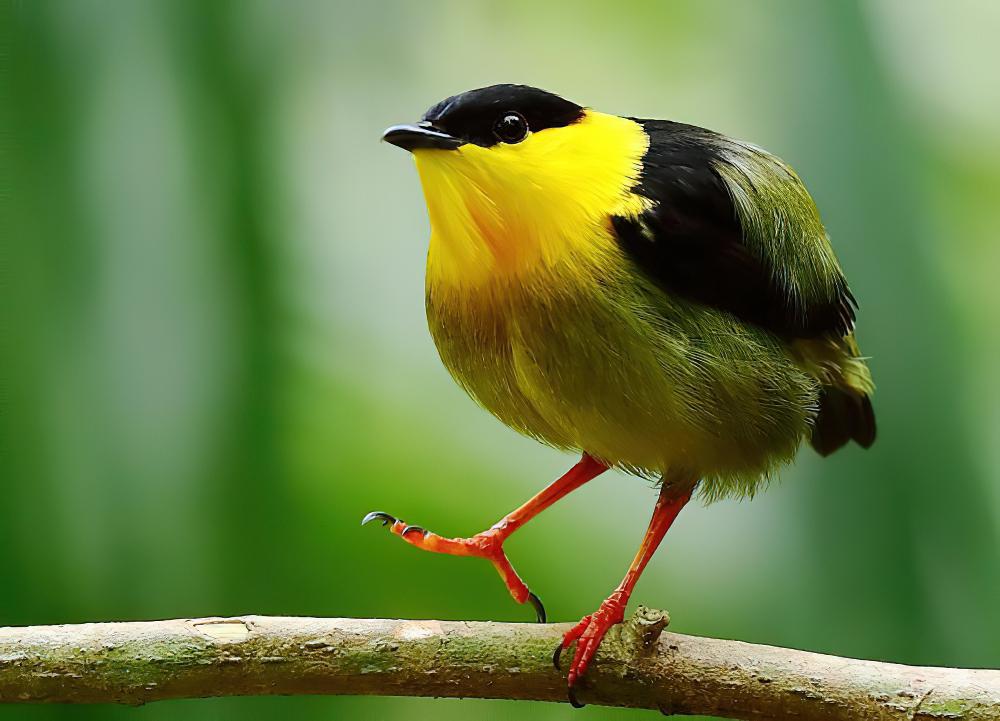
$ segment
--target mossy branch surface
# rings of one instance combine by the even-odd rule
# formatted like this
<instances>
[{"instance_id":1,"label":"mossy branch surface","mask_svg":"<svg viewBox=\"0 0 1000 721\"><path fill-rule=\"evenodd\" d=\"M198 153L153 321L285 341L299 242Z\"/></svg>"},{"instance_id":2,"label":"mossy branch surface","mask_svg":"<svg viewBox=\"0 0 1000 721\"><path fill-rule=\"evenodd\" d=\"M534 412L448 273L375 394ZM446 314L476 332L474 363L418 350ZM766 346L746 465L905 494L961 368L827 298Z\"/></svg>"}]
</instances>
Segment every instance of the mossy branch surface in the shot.
<instances>
[{"instance_id":1,"label":"mossy branch surface","mask_svg":"<svg viewBox=\"0 0 1000 721\"><path fill-rule=\"evenodd\" d=\"M288 694L332 694L498 698L566 702L565 677L552 667L552 652L568 626L458 621L244 617L0 628L0 702L20 702L141 704L157 700L222 696ZM1000 720L1000 671L918 667L842 658L795 650L661 632L667 620L663 612L642 608L629 621L613 629L580 687L577 698L589 704L657 709L665 713L711 715L737 719L864 720Z\"/></svg>"}]
</instances>

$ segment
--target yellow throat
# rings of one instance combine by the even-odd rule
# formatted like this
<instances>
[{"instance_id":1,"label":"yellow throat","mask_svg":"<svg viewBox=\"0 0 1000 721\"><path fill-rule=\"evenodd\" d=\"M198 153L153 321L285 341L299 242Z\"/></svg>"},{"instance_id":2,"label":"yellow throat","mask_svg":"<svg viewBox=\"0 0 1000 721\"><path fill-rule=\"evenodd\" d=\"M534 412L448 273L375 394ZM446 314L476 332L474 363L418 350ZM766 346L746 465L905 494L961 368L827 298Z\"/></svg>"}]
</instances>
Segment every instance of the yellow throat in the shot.
<instances>
[{"instance_id":1,"label":"yellow throat","mask_svg":"<svg viewBox=\"0 0 1000 721\"><path fill-rule=\"evenodd\" d=\"M572 253L600 254L609 215L638 216L645 208L646 200L630 192L638 178L649 139L637 122L587 109L580 120L567 126L538 131L519 144L484 147L469 143L454 150L422 149L413 152L427 203L431 228L427 273L427 284L455 289L479 287L493 280L508 278L544 266L552 266Z\"/></svg>"}]
</instances>

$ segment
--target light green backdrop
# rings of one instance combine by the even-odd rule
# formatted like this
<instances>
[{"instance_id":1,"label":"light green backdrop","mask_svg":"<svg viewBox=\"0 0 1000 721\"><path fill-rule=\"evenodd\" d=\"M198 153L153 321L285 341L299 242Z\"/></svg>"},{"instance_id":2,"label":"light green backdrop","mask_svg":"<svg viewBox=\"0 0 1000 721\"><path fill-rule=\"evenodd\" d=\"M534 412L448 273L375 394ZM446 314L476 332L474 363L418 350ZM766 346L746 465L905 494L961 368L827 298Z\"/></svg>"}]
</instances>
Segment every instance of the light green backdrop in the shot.
<instances>
[{"instance_id":1,"label":"light green backdrop","mask_svg":"<svg viewBox=\"0 0 1000 721\"><path fill-rule=\"evenodd\" d=\"M686 510L638 587L636 600L671 610L674 630L914 663L1000 666L1000 241L999 5L985 2L530 2L271 2L8 0L3 3L3 252L0 546L0 624L255 613L528 620L532 612L512 603L487 563L418 553L358 519L379 508L453 536L478 531L564 470L574 460L519 437L472 405L440 366L424 325L422 288L428 226L416 175L406 154L376 141L385 125L411 120L444 95L498 81L529 82L608 112L691 121L762 144L792 162L813 191L861 306L859 336L875 373L881 438L869 453L853 448L822 461L808 450L768 493L751 503L728 502ZM567 499L509 542L510 555L557 620L574 620L593 609L619 580L642 534L655 494L639 480L610 475ZM641 712L502 702L335 698L177 701L141 708L1 708L2 719L285 719L342 718L469 719L639 718Z\"/></svg>"}]
</instances>

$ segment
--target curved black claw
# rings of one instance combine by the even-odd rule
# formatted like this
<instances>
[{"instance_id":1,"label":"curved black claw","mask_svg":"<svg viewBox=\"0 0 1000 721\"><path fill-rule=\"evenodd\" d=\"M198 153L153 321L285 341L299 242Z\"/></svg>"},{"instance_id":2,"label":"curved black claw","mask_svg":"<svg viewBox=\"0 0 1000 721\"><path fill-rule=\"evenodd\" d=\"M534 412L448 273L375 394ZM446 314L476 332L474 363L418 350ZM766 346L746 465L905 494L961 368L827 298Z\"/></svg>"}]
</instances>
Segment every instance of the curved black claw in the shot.
<instances>
[{"instance_id":1,"label":"curved black claw","mask_svg":"<svg viewBox=\"0 0 1000 721\"><path fill-rule=\"evenodd\" d=\"M563 646L561 641L555 649L552 658L553 664L556 670L561 670L560 660L563 650Z\"/></svg>"},{"instance_id":2,"label":"curved black claw","mask_svg":"<svg viewBox=\"0 0 1000 721\"><path fill-rule=\"evenodd\" d=\"M536 613L536 619L537 623L546 623L547 616L544 606L540 598L534 593L529 591L528 600L534 608Z\"/></svg>"},{"instance_id":3,"label":"curved black claw","mask_svg":"<svg viewBox=\"0 0 1000 721\"><path fill-rule=\"evenodd\" d=\"M395 523L397 519L391 515L387 513L379 511L375 511L367 514L361 521L361 525L365 525L373 520L382 520L382 525L384 526Z\"/></svg>"},{"instance_id":4,"label":"curved black claw","mask_svg":"<svg viewBox=\"0 0 1000 721\"><path fill-rule=\"evenodd\" d=\"M428 533L428 531L422 527L417 525L406 525L402 530L400 534L402 536L406 536L407 533L413 531L417 531L421 532L425 537Z\"/></svg>"}]
</instances>

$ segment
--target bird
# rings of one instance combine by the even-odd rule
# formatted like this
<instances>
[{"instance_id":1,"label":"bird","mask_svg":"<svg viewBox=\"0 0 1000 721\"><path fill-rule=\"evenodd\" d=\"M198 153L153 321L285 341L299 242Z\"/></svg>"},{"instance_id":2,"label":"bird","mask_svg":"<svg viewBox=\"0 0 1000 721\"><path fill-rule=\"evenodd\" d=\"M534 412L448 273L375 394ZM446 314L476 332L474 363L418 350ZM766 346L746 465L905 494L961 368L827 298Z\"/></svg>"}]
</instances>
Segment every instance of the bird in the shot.
<instances>
[{"instance_id":1,"label":"bird","mask_svg":"<svg viewBox=\"0 0 1000 721\"><path fill-rule=\"evenodd\" d=\"M807 441L824 457L852 441L866 449L876 440L872 375L853 335L858 308L811 195L790 165L756 145L687 123L606 114L529 85L501 84L467 91L432 105L419 122L388 127L381 140L411 152L423 190L431 229L424 282L427 325L444 366L473 400L511 428L552 447L580 454L580 460L564 475L488 529L469 538L447 538L380 511L366 515L421 550L491 560L515 601L534 605L539 622L545 622L545 607L514 569L503 548L512 533L563 497L612 468L653 481L658 493L643 540L621 583L598 607L567 631L553 654L557 669L563 652L576 644L566 678L570 702L608 630L621 621L638 579L682 508L695 496L705 500L753 497Z\"/></svg>"}]
</instances>

